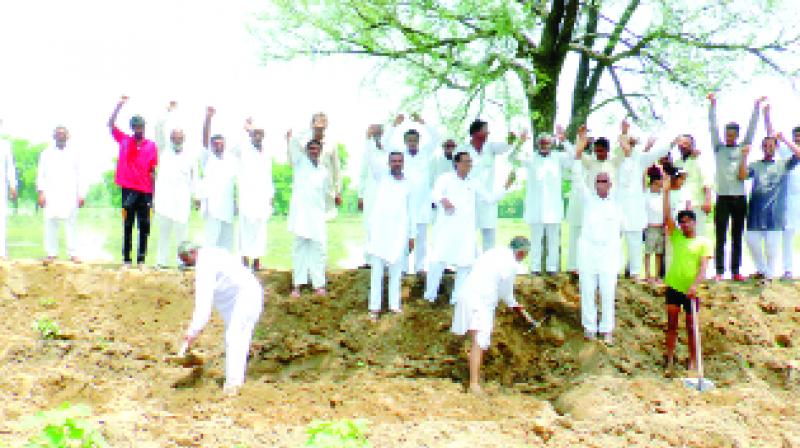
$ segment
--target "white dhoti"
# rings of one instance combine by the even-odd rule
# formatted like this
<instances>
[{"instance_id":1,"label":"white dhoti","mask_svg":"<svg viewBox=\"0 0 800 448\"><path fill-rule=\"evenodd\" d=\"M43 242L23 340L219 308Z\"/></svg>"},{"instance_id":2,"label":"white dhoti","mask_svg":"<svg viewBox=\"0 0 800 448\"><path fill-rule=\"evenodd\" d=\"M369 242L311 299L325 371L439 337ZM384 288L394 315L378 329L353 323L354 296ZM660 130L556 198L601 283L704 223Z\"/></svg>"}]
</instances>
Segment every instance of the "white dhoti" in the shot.
<instances>
[{"instance_id":1,"label":"white dhoti","mask_svg":"<svg viewBox=\"0 0 800 448\"><path fill-rule=\"evenodd\" d=\"M388 286L388 308L392 311L400 311L401 303L401 289L402 259L388 265L382 258L375 256L371 256L369 260L371 268L371 276L369 302L369 310L372 312L379 312L382 308L382 296L384 273L384 268L388 268L389 281Z\"/></svg>"},{"instance_id":2,"label":"white dhoti","mask_svg":"<svg viewBox=\"0 0 800 448\"><path fill-rule=\"evenodd\" d=\"M68 256L73 257L77 257L76 234L76 213L73 213L70 217L66 218L48 217L45 218L45 232L44 239L45 250L48 257L58 257L59 243L58 235L60 227L64 227L65 236Z\"/></svg>"},{"instance_id":3,"label":"white dhoti","mask_svg":"<svg viewBox=\"0 0 800 448\"><path fill-rule=\"evenodd\" d=\"M466 294L456 303L453 314L453 318L451 328L451 332L458 335L465 335L469 330L473 330L477 332L477 341L481 349L485 350L489 348L492 333L495 313L495 309L489 309L487 306L472 299L469 294Z\"/></svg>"},{"instance_id":4,"label":"white dhoti","mask_svg":"<svg viewBox=\"0 0 800 448\"><path fill-rule=\"evenodd\" d=\"M537 274L541 272L541 267L543 243L543 238L546 234L547 249L546 270L550 274L558 271L560 232L560 224L530 224L530 230L531 234L530 267L531 273Z\"/></svg>"},{"instance_id":5,"label":"white dhoti","mask_svg":"<svg viewBox=\"0 0 800 448\"><path fill-rule=\"evenodd\" d=\"M157 250L157 265L161 266L165 266L173 264L177 264L177 257L176 250L173 249L172 240L174 239L177 244L188 239L188 228L186 222L179 222L172 219L159 213L156 213L157 223L159 235Z\"/></svg>"},{"instance_id":6,"label":"white dhoti","mask_svg":"<svg viewBox=\"0 0 800 448\"><path fill-rule=\"evenodd\" d=\"M312 285L315 289L324 288L326 283L325 275L326 253L320 242L311 239L299 237L295 237L292 249L293 281L293 285L297 287L310 281Z\"/></svg>"},{"instance_id":7,"label":"white dhoti","mask_svg":"<svg viewBox=\"0 0 800 448\"><path fill-rule=\"evenodd\" d=\"M627 250L627 264L628 270L631 276L639 276L641 273L643 262L643 231L639 230L633 231L623 231L622 234L623 234Z\"/></svg>"},{"instance_id":8,"label":"white dhoti","mask_svg":"<svg viewBox=\"0 0 800 448\"><path fill-rule=\"evenodd\" d=\"M231 251L233 250L233 224L230 222L226 222L210 216L206 218L205 229L205 244L209 247L219 247Z\"/></svg>"},{"instance_id":9,"label":"white dhoti","mask_svg":"<svg viewBox=\"0 0 800 448\"><path fill-rule=\"evenodd\" d=\"M434 302L437 296L440 283L446 266L444 262L431 262L426 279L424 298L430 302ZM451 293L450 304L454 304L463 287L464 282L471 269L471 266L456 266L456 272L454 286Z\"/></svg>"},{"instance_id":10,"label":"white dhoti","mask_svg":"<svg viewBox=\"0 0 800 448\"><path fill-rule=\"evenodd\" d=\"M746 234L747 243L757 271L769 278L775 278L778 274L778 249L782 232L780 231L754 231L748 230Z\"/></svg>"},{"instance_id":11,"label":"white dhoti","mask_svg":"<svg viewBox=\"0 0 800 448\"><path fill-rule=\"evenodd\" d=\"M225 350L226 354L225 365L226 379L225 386L230 387L238 387L244 383L248 355L253 332L262 310L263 292L258 282L254 281L238 292L239 296L236 300L236 304L229 316L222 314L225 321Z\"/></svg>"},{"instance_id":12,"label":"white dhoti","mask_svg":"<svg viewBox=\"0 0 800 448\"><path fill-rule=\"evenodd\" d=\"M612 332L614 327L615 305L615 292L617 280L617 274L613 272L588 272L581 269L579 278L581 299L581 319L584 329L589 332L595 333L599 332L604 333L608 333ZM598 326L596 296L598 288L600 293L601 311L601 318Z\"/></svg>"},{"instance_id":13,"label":"white dhoti","mask_svg":"<svg viewBox=\"0 0 800 448\"><path fill-rule=\"evenodd\" d=\"M239 218L239 254L245 257L259 258L264 256L266 251L267 237L267 223L266 219L259 219L241 215Z\"/></svg>"},{"instance_id":14,"label":"white dhoti","mask_svg":"<svg viewBox=\"0 0 800 448\"><path fill-rule=\"evenodd\" d=\"M576 272L578 269L578 240L579 242L582 227L579 225L569 225L569 233L567 265L567 270L571 272Z\"/></svg>"}]
</instances>

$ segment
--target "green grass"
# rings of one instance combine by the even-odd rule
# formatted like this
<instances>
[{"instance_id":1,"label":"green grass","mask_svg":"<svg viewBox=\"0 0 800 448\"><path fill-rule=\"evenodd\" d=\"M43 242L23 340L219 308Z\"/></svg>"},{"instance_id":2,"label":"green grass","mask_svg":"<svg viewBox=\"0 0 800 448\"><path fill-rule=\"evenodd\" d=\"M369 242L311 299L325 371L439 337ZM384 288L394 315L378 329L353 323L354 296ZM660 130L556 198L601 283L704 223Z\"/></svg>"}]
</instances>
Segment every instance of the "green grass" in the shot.
<instances>
[{"instance_id":1,"label":"green grass","mask_svg":"<svg viewBox=\"0 0 800 448\"><path fill-rule=\"evenodd\" d=\"M115 209L88 208L80 210L78 220L79 255L86 260L113 263L121 263L122 221L120 211ZM328 267L333 268L352 268L361 263L365 235L361 215L341 215L328 223ZM8 230L7 241L9 257L13 259L40 259L45 256L43 245L43 214L24 207L8 215ZM286 218L277 216L271 219L268 226L268 242L265 266L274 269L291 269L291 255L292 235L287 231ZM504 244L516 235L529 236L529 226L520 219L499 219L498 244ZM189 223L190 238L201 243L203 236L203 222L198 212L193 211ZM156 243L159 238L157 225L153 221L148 247L147 264L154 265L156 256ZM562 271L566 265L568 226L562 225L561 240L562 254L561 259ZM800 238L796 238L794 248L800 251ZM61 238L61 257L65 256L64 242ZM744 256L749 259L749 253L746 249ZM134 247L138 238L134 234Z\"/></svg>"}]
</instances>

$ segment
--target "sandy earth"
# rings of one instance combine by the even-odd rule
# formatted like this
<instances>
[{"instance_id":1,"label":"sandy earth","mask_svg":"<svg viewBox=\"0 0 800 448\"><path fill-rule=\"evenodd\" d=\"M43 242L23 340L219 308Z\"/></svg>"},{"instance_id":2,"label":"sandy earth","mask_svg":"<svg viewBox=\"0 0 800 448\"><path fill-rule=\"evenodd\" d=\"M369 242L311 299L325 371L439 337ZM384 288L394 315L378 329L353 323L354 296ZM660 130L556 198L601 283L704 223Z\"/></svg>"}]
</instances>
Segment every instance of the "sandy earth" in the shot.
<instances>
[{"instance_id":1,"label":"sandy earth","mask_svg":"<svg viewBox=\"0 0 800 448\"><path fill-rule=\"evenodd\" d=\"M595 446L800 447L800 283L777 283L764 288L726 283L703 290L703 333L707 372L719 388L702 394L686 389L680 379L686 371L666 379L662 367L664 315L663 300L656 290L621 281L618 292L616 341L612 347L582 341L577 290L565 277L518 280L517 297L545 322L541 329L529 334L509 312L501 311L485 365L488 395L482 398L463 393L467 356L463 340L449 334L450 309L443 296L435 307L421 301L421 283L409 278L404 284L404 313L371 323L366 316L367 270L332 273L329 299L305 295L295 302L288 297L289 273L263 273L268 302L254 338L247 382L239 397L225 398L219 389L223 370L222 324L216 314L194 351L203 361L191 369L168 362L191 315L193 272L120 270L100 266L16 262L0 265L0 402L0 443L19 447L31 433L20 424L24 417L67 401L88 404L103 434L115 447L166 447L301 446L307 438L305 428L314 419L368 418L368 437L373 447ZM60 324L62 340L41 341L31 322L45 315ZM682 335L678 357L686 359L685 341Z\"/></svg>"}]
</instances>

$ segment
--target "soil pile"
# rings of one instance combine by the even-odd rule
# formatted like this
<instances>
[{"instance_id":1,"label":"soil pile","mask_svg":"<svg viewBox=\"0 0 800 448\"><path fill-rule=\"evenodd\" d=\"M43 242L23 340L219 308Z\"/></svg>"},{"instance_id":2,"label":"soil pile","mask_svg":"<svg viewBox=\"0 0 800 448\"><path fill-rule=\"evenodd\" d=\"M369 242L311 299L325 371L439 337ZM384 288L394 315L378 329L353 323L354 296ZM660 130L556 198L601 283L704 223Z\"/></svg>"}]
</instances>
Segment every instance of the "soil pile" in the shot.
<instances>
[{"instance_id":1,"label":"soil pile","mask_svg":"<svg viewBox=\"0 0 800 448\"><path fill-rule=\"evenodd\" d=\"M290 273L273 272L260 275L268 299L253 341L247 382L239 397L225 398L219 389L224 366L222 324L216 314L196 345L197 362L187 368L170 362L193 309L193 272L121 270L98 266L14 262L0 266L0 367L0 440L17 447L31 434L20 423L24 416L67 402L90 404L103 433L114 446L300 446L305 440L305 426L314 419L369 418L369 438L374 447L546 446L800 446L800 372L800 284L788 282L761 287L726 283L712 285L701 291L706 373L719 387L703 395L686 389L679 378L665 378L663 370L663 299L655 289L621 281L617 292L617 328L613 347L582 340L577 287L564 276L541 278L519 277L516 296L544 325L530 333L514 315L500 307L492 345L483 364L489 396L477 398L462 392L466 374L466 342L449 333L451 310L446 298L453 280L446 282L438 305L421 301L422 282L412 277L403 281L403 314L383 316L377 324L369 321L366 310L369 271L331 272L328 297L289 298ZM43 340L33 324L50 321L57 324L59 339ZM682 333L678 359L687 357Z\"/></svg>"}]
</instances>

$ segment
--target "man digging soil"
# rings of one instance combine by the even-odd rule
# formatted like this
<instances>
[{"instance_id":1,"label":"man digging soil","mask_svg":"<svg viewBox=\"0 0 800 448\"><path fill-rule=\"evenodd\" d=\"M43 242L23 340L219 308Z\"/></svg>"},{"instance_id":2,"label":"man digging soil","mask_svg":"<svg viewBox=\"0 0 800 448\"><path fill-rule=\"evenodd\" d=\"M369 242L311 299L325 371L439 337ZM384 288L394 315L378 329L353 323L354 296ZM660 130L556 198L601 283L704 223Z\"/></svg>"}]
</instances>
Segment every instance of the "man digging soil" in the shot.
<instances>
[{"instance_id":1,"label":"man digging soil","mask_svg":"<svg viewBox=\"0 0 800 448\"><path fill-rule=\"evenodd\" d=\"M239 258L220 248L210 247L200 248L184 241L178 249L178 256L185 266L195 266L195 306L192 319L184 339L184 347L189 348L209 320L214 304L225 322L225 367L226 377L223 391L229 395L236 395L244 381L249 347L255 325L263 308L263 294L261 286L251 271L243 266Z\"/></svg>"}]
</instances>

